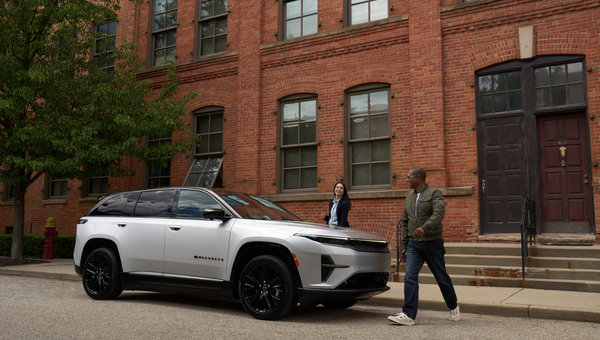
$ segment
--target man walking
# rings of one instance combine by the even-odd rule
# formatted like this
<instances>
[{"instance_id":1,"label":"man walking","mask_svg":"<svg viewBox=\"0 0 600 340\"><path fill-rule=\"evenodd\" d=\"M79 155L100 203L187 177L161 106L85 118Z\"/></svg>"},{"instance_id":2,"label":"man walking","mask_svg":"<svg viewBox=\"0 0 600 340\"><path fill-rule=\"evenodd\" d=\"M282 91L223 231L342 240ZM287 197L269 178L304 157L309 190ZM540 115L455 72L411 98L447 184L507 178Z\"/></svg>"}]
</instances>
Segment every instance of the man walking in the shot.
<instances>
[{"instance_id":1,"label":"man walking","mask_svg":"<svg viewBox=\"0 0 600 340\"><path fill-rule=\"evenodd\" d=\"M442 222L445 212L445 201L440 190L426 185L426 170L417 167L410 170L407 177L408 184L413 191L407 196L401 220L402 238L402 254L406 256L406 266L404 282L404 304L400 313L388 317L389 321L398 324L411 326L415 324L418 307L418 276L424 262L426 262L437 282L447 306L450 310L450 321L460 321L460 312L457 303L457 299L452 282L446 270L444 257L445 251L442 230Z\"/></svg>"}]
</instances>

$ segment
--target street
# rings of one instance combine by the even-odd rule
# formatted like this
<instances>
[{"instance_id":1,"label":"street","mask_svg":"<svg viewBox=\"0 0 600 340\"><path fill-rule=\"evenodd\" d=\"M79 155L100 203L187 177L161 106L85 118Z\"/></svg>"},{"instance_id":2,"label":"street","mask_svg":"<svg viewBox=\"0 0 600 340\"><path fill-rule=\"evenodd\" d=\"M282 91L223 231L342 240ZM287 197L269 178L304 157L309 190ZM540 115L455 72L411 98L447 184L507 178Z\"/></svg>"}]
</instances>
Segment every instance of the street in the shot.
<instances>
[{"instance_id":1,"label":"street","mask_svg":"<svg viewBox=\"0 0 600 340\"><path fill-rule=\"evenodd\" d=\"M396 313L400 309L359 304L347 310L328 310L321 308L302 310L280 321L263 321L254 319L244 312L238 301L221 300L144 292L124 292L117 300L97 301L90 299L85 293L80 282L0 275L0 339L9 339L231 339L426 339L600 339L600 323L573 322L537 319L523 319L463 313L463 319L457 323L447 320L448 312L420 310L416 325L412 327L390 325L386 319L388 315Z\"/></svg>"}]
</instances>

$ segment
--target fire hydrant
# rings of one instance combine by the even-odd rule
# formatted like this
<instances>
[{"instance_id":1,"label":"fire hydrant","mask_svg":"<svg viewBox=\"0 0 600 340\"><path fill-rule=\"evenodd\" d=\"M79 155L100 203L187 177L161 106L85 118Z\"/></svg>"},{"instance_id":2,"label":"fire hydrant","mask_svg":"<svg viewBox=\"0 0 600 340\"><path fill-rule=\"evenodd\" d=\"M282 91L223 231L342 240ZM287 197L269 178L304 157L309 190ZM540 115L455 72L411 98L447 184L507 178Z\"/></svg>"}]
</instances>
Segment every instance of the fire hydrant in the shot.
<instances>
[{"instance_id":1,"label":"fire hydrant","mask_svg":"<svg viewBox=\"0 0 600 340\"><path fill-rule=\"evenodd\" d=\"M44 232L45 238L43 259L53 259L55 250L55 236L59 234L56 230L56 221L54 217L49 217L47 220L46 229Z\"/></svg>"}]
</instances>

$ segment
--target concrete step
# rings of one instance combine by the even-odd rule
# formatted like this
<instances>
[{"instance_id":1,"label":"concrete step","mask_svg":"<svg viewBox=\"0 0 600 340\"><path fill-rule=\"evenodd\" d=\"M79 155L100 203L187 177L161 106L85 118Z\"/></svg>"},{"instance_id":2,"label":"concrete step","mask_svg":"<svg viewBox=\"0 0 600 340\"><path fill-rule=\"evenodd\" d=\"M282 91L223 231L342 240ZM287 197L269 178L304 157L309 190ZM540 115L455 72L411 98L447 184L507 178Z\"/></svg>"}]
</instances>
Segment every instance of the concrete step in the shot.
<instances>
[{"instance_id":1,"label":"concrete step","mask_svg":"<svg viewBox=\"0 0 600 340\"><path fill-rule=\"evenodd\" d=\"M584 246L558 246L543 245L539 246L533 246L528 249L528 255L535 257L560 257L567 258L571 257L582 258L593 258L600 259L600 245Z\"/></svg>"},{"instance_id":2,"label":"concrete step","mask_svg":"<svg viewBox=\"0 0 600 340\"><path fill-rule=\"evenodd\" d=\"M548 257L537 257L529 256L526 261L526 267L549 268L583 269L600 270L600 258L590 258Z\"/></svg>"},{"instance_id":3,"label":"concrete step","mask_svg":"<svg viewBox=\"0 0 600 340\"><path fill-rule=\"evenodd\" d=\"M600 293L600 281L569 280L532 279L528 277L524 280L520 278L498 277L488 277L464 275L454 275L450 275L454 285L480 286L510 287L554 290L575 291ZM425 284L436 284L435 278L429 273L422 272L419 276L419 282ZM399 279L401 282L403 279L403 274L400 274Z\"/></svg>"},{"instance_id":4,"label":"concrete step","mask_svg":"<svg viewBox=\"0 0 600 340\"><path fill-rule=\"evenodd\" d=\"M525 279L522 278L521 267L521 248L520 243L446 243L446 267L455 285L517 287L541 289L547 289L571 291L600 292L600 245L544 245L537 244L528 248L528 256L525 266ZM425 264L420 276L420 283L435 284L435 279ZM405 264L400 264L399 275L391 275L396 280L403 280Z\"/></svg>"},{"instance_id":5,"label":"concrete step","mask_svg":"<svg viewBox=\"0 0 600 340\"><path fill-rule=\"evenodd\" d=\"M544 268L538 268L526 267L526 273L524 277L534 279L563 280L574 280L595 281L600 282L600 270L580 269ZM472 265L461 265L447 264L446 267L450 276L459 275L482 277L499 277L522 278L521 267L486 266ZM430 274L431 272L425 263L421 272ZM401 264L400 270L403 274L405 270L405 264Z\"/></svg>"},{"instance_id":6,"label":"concrete step","mask_svg":"<svg viewBox=\"0 0 600 340\"><path fill-rule=\"evenodd\" d=\"M445 243L446 255L456 254L471 255L487 255L510 256L521 256L521 248L520 244L506 243L507 244L501 243Z\"/></svg>"},{"instance_id":7,"label":"concrete step","mask_svg":"<svg viewBox=\"0 0 600 340\"><path fill-rule=\"evenodd\" d=\"M600 258L564 257L539 257L529 256L526 261L526 267L551 268L578 269L589 269L600 270ZM522 261L521 256L493 255L482 255L446 254L445 259L447 264L460 264L469 265L492 266L504 266L521 267Z\"/></svg>"},{"instance_id":8,"label":"concrete step","mask_svg":"<svg viewBox=\"0 0 600 340\"><path fill-rule=\"evenodd\" d=\"M515 256L521 256L521 247L519 243L445 243L446 254L482 255ZM528 248L528 252L529 256L542 257L572 257L595 258L600 258L600 245L581 245L577 246L569 245L545 245L537 244Z\"/></svg>"},{"instance_id":9,"label":"concrete step","mask_svg":"<svg viewBox=\"0 0 600 340\"><path fill-rule=\"evenodd\" d=\"M476 256L469 254L446 254L445 257L446 264L468 265L491 266L503 266L520 267L522 261L521 256L495 255L476 255Z\"/></svg>"}]
</instances>

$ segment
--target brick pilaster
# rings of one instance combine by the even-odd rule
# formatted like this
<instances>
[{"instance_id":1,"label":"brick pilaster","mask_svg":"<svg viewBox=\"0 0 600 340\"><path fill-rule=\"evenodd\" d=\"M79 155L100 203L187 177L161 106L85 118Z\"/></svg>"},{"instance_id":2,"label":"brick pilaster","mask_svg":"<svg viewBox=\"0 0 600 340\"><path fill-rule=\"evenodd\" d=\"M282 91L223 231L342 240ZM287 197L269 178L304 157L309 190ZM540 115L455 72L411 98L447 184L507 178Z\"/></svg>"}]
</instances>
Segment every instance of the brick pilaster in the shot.
<instances>
[{"instance_id":1,"label":"brick pilaster","mask_svg":"<svg viewBox=\"0 0 600 340\"><path fill-rule=\"evenodd\" d=\"M444 130L443 77L440 0L409 0L409 31L410 81L412 142L411 151L414 166L420 166L428 170L428 180L437 186L446 186L446 172Z\"/></svg>"}]
</instances>

